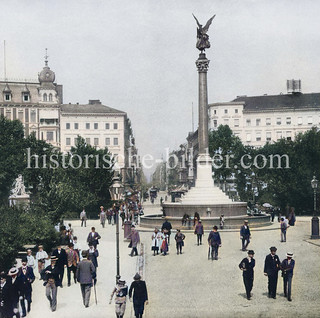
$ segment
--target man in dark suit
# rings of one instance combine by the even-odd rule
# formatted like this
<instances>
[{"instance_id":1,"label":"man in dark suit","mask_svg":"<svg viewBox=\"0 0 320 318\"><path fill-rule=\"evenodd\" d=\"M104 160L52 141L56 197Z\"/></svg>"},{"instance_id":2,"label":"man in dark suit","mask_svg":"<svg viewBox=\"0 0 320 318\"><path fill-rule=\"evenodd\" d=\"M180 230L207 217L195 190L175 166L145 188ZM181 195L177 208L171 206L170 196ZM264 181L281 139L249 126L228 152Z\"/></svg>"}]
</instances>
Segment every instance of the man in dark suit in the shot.
<instances>
[{"instance_id":1,"label":"man in dark suit","mask_svg":"<svg viewBox=\"0 0 320 318\"><path fill-rule=\"evenodd\" d=\"M161 230L162 228L162 232L168 235L168 245L170 245L170 238L172 227L171 223L167 220L165 220L165 222L163 224Z\"/></svg>"},{"instance_id":2,"label":"man in dark suit","mask_svg":"<svg viewBox=\"0 0 320 318\"><path fill-rule=\"evenodd\" d=\"M266 256L264 270L264 275L269 277L268 278L268 297L276 299L276 295L278 276L278 272L280 269L280 260L278 256L276 254L277 248L273 246L273 247L269 248L271 253Z\"/></svg>"},{"instance_id":3,"label":"man in dark suit","mask_svg":"<svg viewBox=\"0 0 320 318\"><path fill-rule=\"evenodd\" d=\"M245 220L243 225L240 230L240 238L242 241L242 251L246 251L248 244L249 246L251 236L250 229L248 225L248 220Z\"/></svg>"},{"instance_id":4,"label":"man in dark suit","mask_svg":"<svg viewBox=\"0 0 320 318\"><path fill-rule=\"evenodd\" d=\"M144 311L144 307L145 303L147 306L148 302L148 297L147 290L145 282L141 280L141 276L137 273L136 274L133 278L134 280L131 285L129 291L129 299L131 299L132 295L132 291L134 291L133 294L133 304L136 318L142 318L142 316Z\"/></svg>"},{"instance_id":5,"label":"man in dark suit","mask_svg":"<svg viewBox=\"0 0 320 318\"><path fill-rule=\"evenodd\" d=\"M254 256L254 251L249 249L248 253L248 257L245 258L240 262L239 267L243 272L243 279L245 287L247 298L249 301L251 298L251 291L253 286L254 274L255 261Z\"/></svg>"},{"instance_id":6,"label":"man in dark suit","mask_svg":"<svg viewBox=\"0 0 320 318\"><path fill-rule=\"evenodd\" d=\"M95 231L95 227L93 227L92 226L91 231L88 235L87 240L88 246L93 245L95 249L99 243L99 239L101 239L101 236L96 232Z\"/></svg>"},{"instance_id":7,"label":"man in dark suit","mask_svg":"<svg viewBox=\"0 0 320 318\"><path fill-rule=\"evenodd\" d=\"M22 299L20 301L21 306L23 315L23 317L27 315L26 314L25 300L27 300L27 312L29 313L31 309L32 295L32 284L35 280L35 276L32 267L27 266L27 259L26 257L22 259L22 267L19 268L18 278L21 280L21 295Z\"/></svg>"},{"instance_id":8,"label":"man in dark suit","mask_svg":"<svg viewBox=\"0 0 320 318\"><path fill-rule=\"evenodd\" d=\"M11 286L13 310L13 312L16 317L16 318L20 318L19 307L19 300L22 293L22 287L20 278L18 278L18 274L19 270L16 268L14 267L10 269L8 274L11 278Z\"/></svg>"},{"instance_id":9,"label":"man in dark suit","mask_svg":"<svg viewBox=\"0 0 320 318\"><path fill-rule=\"evenodd\" d=\"M59 281L60 279L59 285L62 289L63 285L64 270L67 265L67 255L65 249L62 248L60 244L54 251L53 250L52 256L55 256L57 258L55 266L58 268L59 272Z\"/></svg>"},{"instance_id":10,"label":"man in dark suit","mask_svg":"<svg viewBox=\"0 0 320 318\"><path fill-rule=\"evenodd\" d=\"M11 279L3 272L1 272L0 277L0 317L3 318L8 318L13 316L13 310L12 312L13 306L12 292Z\"/></svg>"},{"instance_id":11,"label":"man in dark suit","mask_svg":"<svg viewBox=\"0 0 320 318\"><path fill-rule=\"evenodd\" d=\"M295 265L295 261L293 258L293 253L289 252L287 254L287 259L283 260L281 264L281 268L282 272L284 289L284 296L287 297L288 301L292 301L291 296L291 287L292 283L293 271Z\"/></svg>"},{"instance_id":12,"label":"man in dark suit","mask_svg":"<svg viewBox=\"0 0 320 318\"><path fill-rule=\"evenodd\" d=\"M83 303L85 307L89 307L90 298L91 292L92 282L96 283L96 273L95 268L93 264L90 260L87 259L88 255L88 251L82 251L82 255L83 259L77 266L77 269L76 274L77 280L80 284L83 299Z\"/></svg>"}]
</instances>

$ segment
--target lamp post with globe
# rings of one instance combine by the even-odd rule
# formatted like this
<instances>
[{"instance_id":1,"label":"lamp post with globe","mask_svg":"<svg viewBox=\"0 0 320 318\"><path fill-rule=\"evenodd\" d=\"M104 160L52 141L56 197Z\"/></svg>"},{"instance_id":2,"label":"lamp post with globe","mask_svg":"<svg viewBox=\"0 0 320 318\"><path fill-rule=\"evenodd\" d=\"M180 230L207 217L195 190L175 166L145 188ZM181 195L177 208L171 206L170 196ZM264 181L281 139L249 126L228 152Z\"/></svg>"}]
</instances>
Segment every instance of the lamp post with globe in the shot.
<instances>
[{"instance_id":1,"label":"lamp post with globe","mask_svg":"<svg viewBox=\"0 0 320 318\"><path fill-rule=\"evenodd\" d=\"M315 176L314 176L312 180L311 181L311 186L314 192L314 205L312 223L312 229L311 238L314 239L318 239L320 238L319 233L319 219L317 215L316 214L317 208L316 197L318 185L318 181Z\"/></svg>"},{"instance_id":2,"label":"lamp post with globe","mask_svg":"<svg viewBox=\"0 0 320 318\"><path fill-rule=\"evenodd\" d=\"M116 278L116 282L117 284L121 276L120 275L120 265L119 244L119 203L122 197L124 191L124 187L122 183L121 184L120 179L117 175L113 178L113 182L109 189L112 201L116 201L116 207L115 211L116 215L116 269L117 273Z\"/></svg>"}]
</instances>

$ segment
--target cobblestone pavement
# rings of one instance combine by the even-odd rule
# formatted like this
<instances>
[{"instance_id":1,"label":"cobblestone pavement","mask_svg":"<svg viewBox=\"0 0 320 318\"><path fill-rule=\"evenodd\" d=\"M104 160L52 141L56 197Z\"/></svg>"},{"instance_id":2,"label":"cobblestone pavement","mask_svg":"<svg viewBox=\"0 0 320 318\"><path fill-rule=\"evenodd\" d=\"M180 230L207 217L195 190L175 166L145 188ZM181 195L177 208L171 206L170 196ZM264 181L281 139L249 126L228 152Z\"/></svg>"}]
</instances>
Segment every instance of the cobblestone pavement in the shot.
<instances>
[{"instance_id":1,"label":"cobblestone pavement","mask_svg":"<svg viewBox=\"0 0 320 318\"><path fill-rule=\"evenodd\" d=\"M89 309L83 306L80 288L81 285L72 283L71 287L67 287L67 270L65 272L63 288L58 288L57 312L50 312L49 303L45 296L45 287L42 286L43 281L36 280L33 285L33 298L32 309L30 313L27 317L32 318L42 318L46 317L65 318L69 317L84 318L92 317L99 318L104 318L115 317L114 302L109 306L110 295L115 285L116 267L116 253L115 238L116 226L107 225L103 230L98 221L94 221L88 221L86 228L80 228L80 221L71 221L73 227L76 235L83 249L87 248L86 239L92 225L96 227L96 231L100 234L102 238L98 247L100 255L98 259L98 269L97 273L98 281L96 285L98 304L95 304L94 289L91 290L91 299ZM123 241L123 230L120 230L120 271L122 278L126 280L129 287L136 272L137 258L129 256L130 249L128 247L128 242ZM127 302L127 306L125 318L131 317L132 303Z\"/></svg>"},{"instance_id":2,"label":"cobblestone pavement","mask_svg":"<svg viewBox=\"0 0 320 318\"><path fill-rule=\"evenodd\" d=\"M185 246L182 255L177 255L173 239L170 248L170 254L166 256L153 256L151 252L151 233L142 233L141 236L146 243L146 280L149 293L150 303L146 311L146 318L179 317L201 318L212 317L231 317L235 315L239 317L320 317L320 274L319 270L320 254L320 247L314 245L307 242L310 231L310 220L304 218L298 219L296 226L289 228L286 243L280 243L280 230L252 231L252 240L249 248L255 251L256 266L252 300L248 301L245 296L245 291L242 279L242 273L237 266L246 254L240 250L241 244L238 232L221 232L222 246L219 252L219 261L209 261L207 257L208 249L207 241L208 233L205 234L203 245L197 247L195 234L190 233L186 234ZM267 298L267 278L263 274L264 260L271 246L277 246L280 260L284 259L287 251L293 251L296 264L293 280L292 303L288 302L283 295L283 282L279 273L277 300Z\"/></svg>"}]
</instances>

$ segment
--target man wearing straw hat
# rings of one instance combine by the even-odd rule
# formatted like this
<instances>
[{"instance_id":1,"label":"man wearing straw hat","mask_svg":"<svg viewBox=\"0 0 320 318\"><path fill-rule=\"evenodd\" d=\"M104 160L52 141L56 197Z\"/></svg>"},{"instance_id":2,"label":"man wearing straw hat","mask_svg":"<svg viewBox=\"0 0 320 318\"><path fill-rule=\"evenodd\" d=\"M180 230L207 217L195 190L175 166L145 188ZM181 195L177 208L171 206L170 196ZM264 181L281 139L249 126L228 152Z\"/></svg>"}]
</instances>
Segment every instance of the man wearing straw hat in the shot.
<instances>
[{"instance_id":1,"label":"man wearing straw hat","mask_svg":"<svg viewBox=\"0 0 320 318\"><path fill-rule=\"evenodd\" d=\"M57 303L57 287L60 286L60 276L59 278L60 271L58 267L56 265L57 257L55 256L51 256L51 265L50 265L44 269L45 279L44 287L45 285L46 287L46 296L50 303L50 307L53 313L56 309Z\"/></svg>"},{"instance_id":2,"label":"man wearing straw hat","mask_svg":"<svg viewBox=\"0 0 320 318\"><path fill-rule=\"evenodd\" d=\"M284 296L287 297L288 301L292 301L291 296L291 287L292 283L293 271L295 265L295 261L293 258L293 253L289 252L288 252L286 256L287 256L287 259L284 259L281 264L281 268L282 272L284 289Z\"/></svg>"},{"instance_id":3,"label":"man wearing straw hat","mask_svg":"<svg viewBox=\"0 0 320 318\"><path fill-rule=\"evenodd\" d=\"M13 312L12 310L13 306L12 299L12 287L10 282L10 278L5 272L1 272L0 275L0 317L7 318L7 317L11 317L13 316Z\"/></svg>"},{"instance_id":4,"label":"man wearing straw hat","mask_svg":"<svg viewBox=\"0 0 320 318\"><path fill-rule=\"evenodd\" d=\"M13 312L16 317L16 318L20 318L19 307L19 300L22 299L22 290L21 281L18 277L19 270L15 267L14 267L9 270L8 274L11 278L12 296L13 308Z\"/></svg>"}]
</instances>

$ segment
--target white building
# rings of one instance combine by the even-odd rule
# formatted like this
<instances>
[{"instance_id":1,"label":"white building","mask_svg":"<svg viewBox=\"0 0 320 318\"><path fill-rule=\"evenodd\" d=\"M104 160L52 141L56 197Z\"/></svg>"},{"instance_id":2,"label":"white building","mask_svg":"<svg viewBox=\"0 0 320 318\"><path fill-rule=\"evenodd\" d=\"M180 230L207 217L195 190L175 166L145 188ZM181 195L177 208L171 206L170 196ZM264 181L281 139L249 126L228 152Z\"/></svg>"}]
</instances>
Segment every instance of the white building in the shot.
<instances>
[{"instance_id":1,"label":"white building","mask_svg":"<svg viewBox=\"0 0 320 318\"><path fill-rule=\"evenodd\" d=\"M314 126L320 128L320 93L309 93L305 94L298 92L294 92L289 94L254 96L249 97L245 96L239 96L234 100L230 102L226 102L209 104L209 129L215 130L220 125L228 125L232 130L235 135L239 137L244 144L259 147L268 142L274 142L284 138L292 141L298 133L307 131Z\"/></svg>"}]
</instances>

